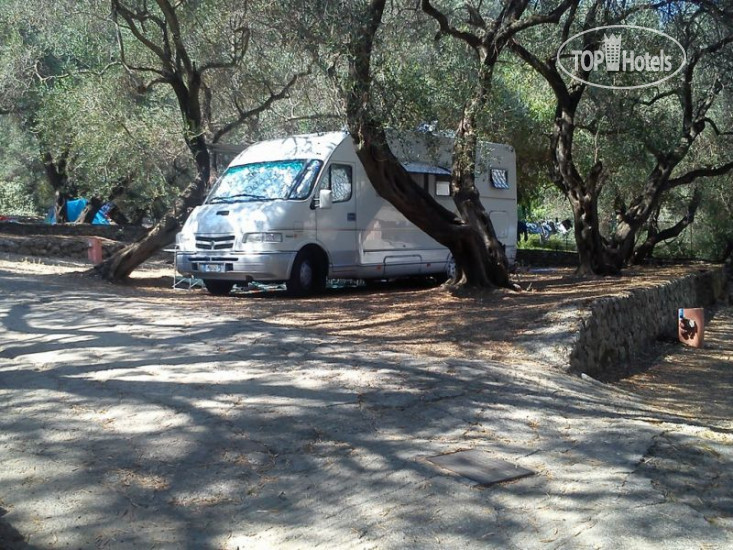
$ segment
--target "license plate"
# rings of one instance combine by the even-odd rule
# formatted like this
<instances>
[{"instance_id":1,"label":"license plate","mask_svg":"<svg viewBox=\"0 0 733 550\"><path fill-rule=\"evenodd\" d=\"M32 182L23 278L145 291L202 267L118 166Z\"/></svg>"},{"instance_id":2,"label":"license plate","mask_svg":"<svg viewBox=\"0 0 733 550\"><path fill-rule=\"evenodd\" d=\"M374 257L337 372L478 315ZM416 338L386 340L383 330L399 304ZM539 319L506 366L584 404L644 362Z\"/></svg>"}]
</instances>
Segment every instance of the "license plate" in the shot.
<instances>
[{"instance_id":1,"label":"license plate","mask_svg":"<svg viewBox=\"0 0 733 550\"><path fill-rule=\"evenodd\" d=\"M224 264L217 264L202 263L200 266L200 271L204 272L213 273L224 272L225 268Z\"/></svg>"}]
</instances>

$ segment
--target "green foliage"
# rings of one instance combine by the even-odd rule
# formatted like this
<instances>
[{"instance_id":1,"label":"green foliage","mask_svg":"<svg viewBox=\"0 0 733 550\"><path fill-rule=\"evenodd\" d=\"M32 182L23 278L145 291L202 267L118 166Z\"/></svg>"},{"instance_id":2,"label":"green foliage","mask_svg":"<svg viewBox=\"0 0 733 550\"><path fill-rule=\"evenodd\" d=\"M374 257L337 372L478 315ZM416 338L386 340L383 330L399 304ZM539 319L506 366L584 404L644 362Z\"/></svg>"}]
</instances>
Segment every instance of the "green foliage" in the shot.
<instances>
[{"instance_id":1,"label":"green foliage","mask_svg":"<svg viewBox=\"0 0 733 550\"><path fill-rule=\"evenodd\" d=\"M3 208L26 213L43 211L53 200L39 158L46 151L57 159L66 155L68 178L80 195L106 197L123 181L128 189L117 201L130 216L138 217L162 210L193 177L193 162L182 138L182 117L173 91L157 82L154 71L127 71L121 65L117 33L107 0L4 0L0 12L0 114L0 142L0 177ZM181 37L197 64L226 61L237 46L235 38L246 36L248 47L236 70L218 69L205 72L203 102L205 136L230 151L252 141L279 135L339 129L344 123L342 100L334 85L346 69L348 31L360 23L360 2L202 0L176 4L182 29ZM408 130L433 121L438 131L454 131L475 78L475 57L460 41L436 37L438 26L412 3L389 3L373 57L375 104L368 106L387 126ZM612 229L614 201L631 201L643 188L655 161L654 152L667 150L678 142L682 112L676 94L651 101L676 84L675 79L656 88L628 91L588 90L579 109L573 155L579 170L586 171L598 160L603 161L605 180L598 202L604 236ZM555 114L554 96L542 77L506 51L495 68L489 106L479 119L481 139L509 143L517 150L520 201L531 220L568 218L571 211L549 180L548 144ZM680 246L666 246L659 253L690 253L711 257L733 233L730 175L699 182L704 195L694 225L679 237ZM709 115L721 132L733 131L733 63L729 48L705 61L696 77L695 92L701 98L716 80L724 87ZM695 6L690 3L665 12L640 12L628 22L667 30L693 50L721 28L703 17L694 36L685 36L679 22ZM719 164L733 158L733 139L719 135L709 125L674 174L698 167ZM539 55L550 57L557 51L561 26L530 29L517 38ZM285 98L223 134L219 132L242 112L255 108L293 75L311 66ZM126 58L137 67L157 67L153 53L122 28ZM675 223L686 211L690 189L673 191L663 204L661 224ZM468 14L462 1L451 12L452 20L463 26ZM215 168L221 169L232 154L216 153ZM546 10L551 3L540 2L533 9ZM579 13L585 15L589 4L581 3ZM609 13L622 8L608 2ZM126 4L142 6L145 2L130 0ZM145 27L157 41L152 24ZM482 5L485 14L495 7Z\"/></svg>"},{"instance_id":2,"label":"green foliage","mask_svg":"<svg viewBox=\"0 0 733 550\"><path fill-rule=\"evenodd\" d=\"M518 241L518 248L530 250L545 250L567 252L576 252L577 250L572 232L563 234L555 233L544 239L539 235L535 234L529 235L529 237L525 242L524 238Z\"/></svg>"},{"instance_id":3,"label":"green foliage","mask_svg":"<svg viewBox=\"0 0 733 550\"><path fill-rule=\"evenodd\" d=\"M11 216L34 216L39 214L39 207L34 201L33 195L28 188L26 184L18 181L14 182L0 181L0 215Z\"/></svg>"}]
</instances>

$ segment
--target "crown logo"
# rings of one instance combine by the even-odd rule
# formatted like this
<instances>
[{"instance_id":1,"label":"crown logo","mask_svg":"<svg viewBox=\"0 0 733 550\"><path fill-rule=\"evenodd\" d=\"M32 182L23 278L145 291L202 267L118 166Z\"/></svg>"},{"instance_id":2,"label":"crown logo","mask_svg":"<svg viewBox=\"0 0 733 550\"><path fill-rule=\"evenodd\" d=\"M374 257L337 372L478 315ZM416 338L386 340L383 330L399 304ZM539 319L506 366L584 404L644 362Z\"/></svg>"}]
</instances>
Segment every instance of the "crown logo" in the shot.
<instances>
[{"instance_id":1,"label":"crown logo","mask_svg":"<svg viewBox=\"0 0 733 550\"><path fill-rule=\"evenodd\" d=\"M615 71L619 71L620 65L621 36L612 34L608 36L604 34L603 43L604 58L606 65L606 69L608 72Z\"/></svg>"}]
</instances>

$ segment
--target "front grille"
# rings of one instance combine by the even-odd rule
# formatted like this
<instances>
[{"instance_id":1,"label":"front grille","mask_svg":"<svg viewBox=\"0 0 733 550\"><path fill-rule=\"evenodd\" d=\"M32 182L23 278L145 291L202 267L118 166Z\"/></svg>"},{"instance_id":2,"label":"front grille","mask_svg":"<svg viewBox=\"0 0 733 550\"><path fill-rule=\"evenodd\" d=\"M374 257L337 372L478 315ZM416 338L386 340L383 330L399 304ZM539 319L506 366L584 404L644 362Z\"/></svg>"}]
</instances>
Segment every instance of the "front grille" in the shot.
<instances>
[{"instance_id":1,"label":"front grille","mask_svg":"<svg viewBox=\"0 0 733 550\"><path fill-rule=\"evenodd\" d=\"M233 248L235 239L234 235L219 236L213 237L197 235L196 238L196 250L228 250Z\"/></svg>"},{"instance_id":2,"label":"front grille","mask_svg":"<svg viewBox=\"0 0 733 550\"><path fill-rule=\"evenodd\" d=\"M187 261L194 262L237 262L237 257L217 256L210 256L199 255L195 256L190 256Z\"/></svg>"}]
</instances>

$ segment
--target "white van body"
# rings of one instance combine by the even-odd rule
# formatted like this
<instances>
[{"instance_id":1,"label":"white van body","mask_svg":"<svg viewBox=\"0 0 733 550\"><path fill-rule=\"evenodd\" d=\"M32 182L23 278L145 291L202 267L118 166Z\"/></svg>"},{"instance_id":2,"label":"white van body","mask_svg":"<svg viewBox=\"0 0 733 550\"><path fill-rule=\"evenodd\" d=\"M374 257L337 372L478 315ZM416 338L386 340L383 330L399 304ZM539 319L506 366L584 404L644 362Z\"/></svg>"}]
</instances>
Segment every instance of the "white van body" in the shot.
<instances>
[{"instance_id":1,"label":"white van body","mask_svg":"<svg viewBox=\"0 0 733 550\"><path fill-rule=\"evenodd\" d=\"M450 252L410 222L393 206L377 194L357 156L351 136L346 131L296 136L253 144L234 159L201 206L194 209L177 237L177 269L186 276L202 279L211 292L224 294L236 283L286 281L298 287L293 270L309 270L322 278L354 279L372 279L445 274L451 261ZM477 157L477 188L511 263L516 255L517 197L515 154L512 146L481 143ZM390 134L390 147L416 181L447 208L456 211L449 191L452 139L434 134ZM303 255L308 257L308 266L302 267Z\"/></svg>"}]
</instances>

